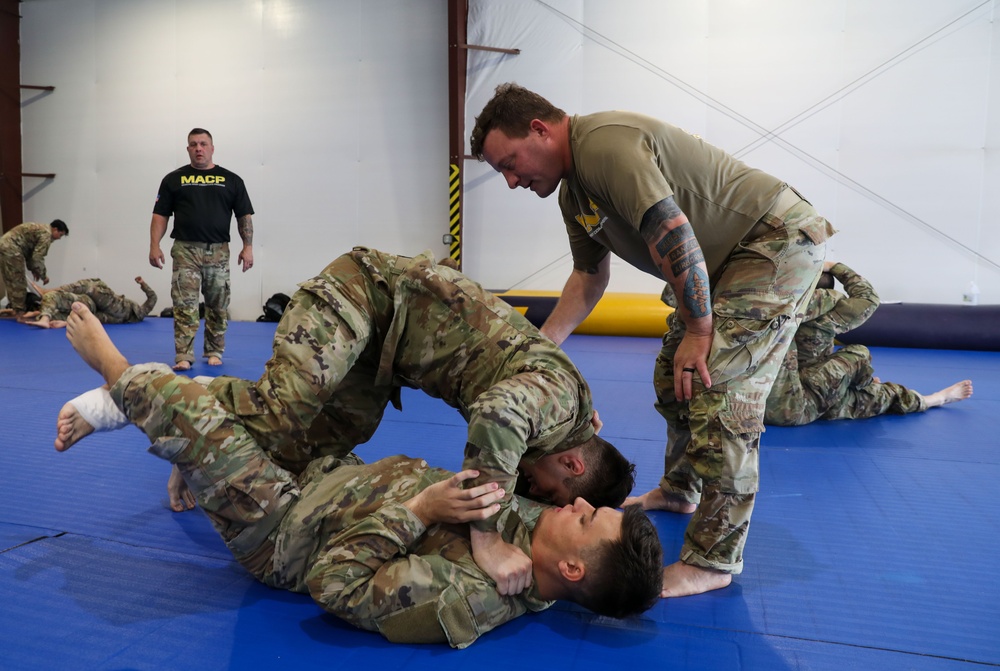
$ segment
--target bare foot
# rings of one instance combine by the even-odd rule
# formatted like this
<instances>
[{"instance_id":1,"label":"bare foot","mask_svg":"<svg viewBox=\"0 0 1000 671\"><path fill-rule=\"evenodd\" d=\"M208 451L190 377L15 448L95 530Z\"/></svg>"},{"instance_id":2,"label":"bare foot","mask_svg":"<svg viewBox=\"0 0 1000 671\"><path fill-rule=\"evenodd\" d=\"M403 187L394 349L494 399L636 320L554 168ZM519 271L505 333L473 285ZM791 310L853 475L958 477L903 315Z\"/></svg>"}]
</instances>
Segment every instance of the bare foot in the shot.
<instances>
[{"instance_id":1,"label":"bare foot","mask_svg":"<svg viewBox=\"0 0 1000 671\"><path fill-rule=\"evenodd\" d=\"M880 378L876 377L878 376L873 376L872 378L872 382L878 384L882 383L881 382Z\"/></svg>"},{"instance_id":2,"label":"bare foot","mask_svg":"<svg viewBox=\"0 0 1000 671\"><path fill-rule=\"evenodd\" d=\"M60 411L57 420L57 436L54 443L56 451L65 451L80 440L93 432L94 428L82 418L75 406L67 402Z\"/></svg>"},{"instance_id":3,"label":"bare foot","mask_svg":"<svg viewBox=\"0 0 1000 671\"><path fill-rule=\"evenodd\" d=\"M102 375L109 386L114 384L129 365L126 359L114 345L100 321L95 317L85 305L79 302L73 302L71 313L67 320L67 337L74 349L89 366Z\"/></svg>"},{"instance_id":4,"label":"bare foot","mask_svg":"<svg viewBox=\"0 0 1000 671\"><path fill-rule=\"evenodd\" d=\"M26 320L37 318L41 313L37 310L33 311L25 312L20 318Z\"/></svg>"},{"instance_id":5,"label":"bare foot","mask_svg":"<svg viewBox=\"0 0 1000 671\"><path fill-rule=\"evenodd\" d=\"M973 386L971 380L965 380L957 382L946 388L924 397L928 407L938 407L947 404L967 399L973 394Z\"/></svg>"},{"instance_id":6,"label":"bare foot","mask_svg":"<svg viewBox=\"0 0 1000 671\"><path fill-rule=\"evenodd\" d=\"M687 514L694 512L697 507L695 504L668 495L661 489L657 488L637 497L629 497L624 501L623 506L635 504L641 504L643 510L664 510L666 511Z\"/></svg>"},{"instance_id":7,"label":"bare foot","mask_svg":"<svg viewBox=\"0 0 1000 671\"><path fill-rule=\"evenodd\" d=\"M172 368L175 371L186 371L191 369L192 365L189 361L180 361L176 362Z\"/></svg>"},{"instance_id":8,"label":"bare foot","mask_svg":"<svg viewBox=\"0 0 1000 671\"><path fill-rule=\"evenodd\" d=\"M679 561L664 568L663 573L663 580L661 598L679 597L698 594L726 587L732 582L732 575L714 570L690 565Z\"/></svg>"},{"instance_id":9,"label":"bare foot","mask_svg":"<svg viewBox=\"0 0 1000 671\"><path fill-rule=\"evenodd\" d=\"M222 359L217 356L210 356L207 360L208 365L213 366L218 366L223 364Z\"/></svg>"}]
</instances>

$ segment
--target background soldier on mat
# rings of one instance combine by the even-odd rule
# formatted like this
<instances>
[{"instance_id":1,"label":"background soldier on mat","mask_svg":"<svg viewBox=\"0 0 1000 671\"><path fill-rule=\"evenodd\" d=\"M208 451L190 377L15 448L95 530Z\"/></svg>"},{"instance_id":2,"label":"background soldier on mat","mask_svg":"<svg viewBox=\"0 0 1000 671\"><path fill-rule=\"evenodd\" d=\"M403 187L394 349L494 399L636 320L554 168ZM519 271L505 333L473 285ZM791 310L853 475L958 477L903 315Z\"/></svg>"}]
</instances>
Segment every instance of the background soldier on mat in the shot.
<instances>
[{"instance_id":1,"label":"background soldier on mat","mask_svg":"<svg viewBox=\"0 0 1000 671\"><path fill-rule=\"evenodd\" d=\"M908 414L966 399L974 393L971 380L964 380L926 396L896 383L882 381L873 375L871 355L867 347L854 344L835 349L835 337L858 327L871 317L879 305L879 298L871 284L844 264L827 261L823 270L841 283L847 295L832 288L817 288L813 293L803 319L787 352L767 400L765 423L783 426L800 426L819 419L855 419L887 414Z\"/></svg>"},{"instance_id":2,"label":"background soldier on mat","mask_svg":"<svg viewBox=\"0 0 1000 671\"><path fill-rule=\"evenodd\" d=\"M150 452L175 464L236 559L261 582L272 587L308 593L325 609L360 628L379 632L391 641L410 643L446 642L459 649L468 646L482 634L526 612L544 610L556 599L568 599L605 616L622 617L644 611L657 600L663 556L654 528L638 505L621 512L608 508L595 509L582 499L558 509L522 499L502 530L503 538L534 558L532 587L516 595L505 595L473 560L466 522L494 514L506 493L493 482L463 489L477 472L450 473L402 455L365 465L351 455L318 459L298 476L277 466L257 444L236 416L226 410L206 388L160 364L130 366L93 316L79 302L68 320L67 335L81 357L103 376L109 388L98 389L120 416L114 425L136 424L153 443ZM59 414L55 447L62 451L76 443L77 408L70 401Z\"/></svg>"},{"instance_id":3,"label":"background soldier on mat","mask_svg":"<svg viewBox=\"0 0 1000 671\"><path fill-rule=\"evenodd\" d=\"M21 317L26 309L27 280L25 274L25 265L36 280L48 285L49 280L44 260L52 242L68 235L68 227L62 220L56 219L48 225L33 223L23 223L10 230L0 238L0 271L8 300L8 307L0 312L0 316Z\"/></svg>"},{"instance_id":4,"label":"background soldier on mat","mask_svg":"<svg viewBox=\"0 0 1000 671\"><path fill-rule=\"evenodd\" d=\"M84 303L103 324L135 323L143 320L153 309L157 300L157 295L149 285L139 276L134 279L146 296L146 301L141 305L123 295L115 293L103 280L95 278L81 280L52 289L45 289L33 284L34 289L41 295L41 305L38 313L26 313L23 319L24 323L42 328L61 328L65 326L65 320L69 314L72 303L78 301ZM33 321L27 321L33 317L38 317Z\"/></svg>"}]
</instances>

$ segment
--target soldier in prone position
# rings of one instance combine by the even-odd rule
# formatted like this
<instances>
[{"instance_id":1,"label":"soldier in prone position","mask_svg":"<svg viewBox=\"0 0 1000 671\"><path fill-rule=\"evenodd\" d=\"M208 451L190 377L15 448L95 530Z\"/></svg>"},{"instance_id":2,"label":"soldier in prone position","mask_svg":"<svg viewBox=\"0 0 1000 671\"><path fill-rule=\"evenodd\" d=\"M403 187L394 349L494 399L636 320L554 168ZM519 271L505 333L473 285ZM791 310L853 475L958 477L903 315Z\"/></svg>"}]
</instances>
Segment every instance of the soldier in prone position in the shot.
<instances>
[{"instance_id":1,"label":"soldier in prone position","mask_svg":"<svg viewBox=\"0 0 1000 671\"><path fill-rule=\"evenodd\" d=\"M136 323L143 320L153 309L157 301L157 295L141 276L134 279L146 296L146 302L140 304L115 291L103 281L97 278L84 279L51 289L45 289L33 284L34 289L41 295L41 306L37 313L26 313L21 321L30 325L42 328L63 328L73 302L83 302L103 324Z\"/></svg>"},{"instance_id":2,"label":"soldier in prone position","mask_svg":"<svg viewBox=\"0 0 1000 671\"><path fill-rule=\"evenodd\" d=\"M794 338L786 354L767 399L764 420L768 424L783 426L801 426L819 419L860 419L886 414L909 414L967 399L973 394L972 380L962 380L931 394L922 394L897 383L885 382L874 376L871 354L866 346L855 344L835 348L836 337L863 324L878 308L880 300L872 285L845 264L827 261L824 265L824 276L831 276L831 286L814 290ZM843 293L832 288L832 278L842 283Z\"/></svg>"}]
</instances>

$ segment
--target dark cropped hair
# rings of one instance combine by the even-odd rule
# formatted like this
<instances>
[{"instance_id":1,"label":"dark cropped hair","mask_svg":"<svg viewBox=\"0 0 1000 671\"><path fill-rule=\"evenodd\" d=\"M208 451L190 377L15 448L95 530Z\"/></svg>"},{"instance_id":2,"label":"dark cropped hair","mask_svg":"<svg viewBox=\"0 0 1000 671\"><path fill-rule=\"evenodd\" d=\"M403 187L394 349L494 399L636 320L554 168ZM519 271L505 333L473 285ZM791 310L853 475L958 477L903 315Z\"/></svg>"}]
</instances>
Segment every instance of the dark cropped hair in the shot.
<instances>
[{"instance_id":1,"label":"dark cropped hair","mask_svg":"<svg viewBox=\"0 0 1000 671\"><path fill-rule=\"evenodd\" d=\"M512 82L497 86L493 97L485 106L477 119L470 138L470 147L472 155L483 161L483 143L488 133L496 128L511 138L522 138L528 136L531 120L538 119L549 122L557 122L565 117L566 113L541 96Z\"/></svg>"},{"instance_id":2,"label":"dark cropped hair","mask_svg":"<svg viewBox=\"0 0 1000 671\"><path fill-rule=\"evenodd\" d=\"M212 135L209 131L202 128L195 127L188 134L188 139L193 135L206 134L214 144L214 139Z\"/></svg>"},{"instance_id":3,"label":"dark cropped hair","mask_svg":"<svg viewBox=\"0 0 1000 671\"><path fill-rule=\"evenodd\" d=\"M615 446L595 434L591 439L581 445L585 471L581 476L567 477L562 483L567 487L571 501L580 496L595 507L619 507L634 487L636 467Z\"/></svg>"},{"instance_id":4,"label":"dark cropped hair","mask_svg":"<svg viewBox=\"0 0 1000 671\"><path fill-rule=\"evenodd\" d=\"M628 617L648 610L659 598L662 589L663 551L655 528L639 503L625 507L622 519L621 535L618 539L602 541L596 548L585 550L583 554L586 570L585 576L574 599L576 603L596 613L616 618Z\"/></svg>"},{"instance_id":5,"label":"dark cropped hair","mask_svg":"<svg viewBox=\"0 0 1000 671\"><path fill-rule=\"evenodd\" d=\"M69 231L67 226L64 221L60 219L56 219L51 222L50 227L54 228L59 231L64 235L68 235Z\"/></svg>"}]
</instances>

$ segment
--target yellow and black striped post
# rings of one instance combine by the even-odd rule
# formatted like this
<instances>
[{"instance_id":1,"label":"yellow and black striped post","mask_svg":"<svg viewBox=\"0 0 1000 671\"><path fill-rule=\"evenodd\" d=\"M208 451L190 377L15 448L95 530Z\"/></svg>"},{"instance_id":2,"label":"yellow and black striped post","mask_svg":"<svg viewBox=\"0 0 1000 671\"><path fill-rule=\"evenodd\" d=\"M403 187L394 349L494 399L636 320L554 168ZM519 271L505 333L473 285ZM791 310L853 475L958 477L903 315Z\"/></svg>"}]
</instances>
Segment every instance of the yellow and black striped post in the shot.
<instances>
[{"instance_id":1,"label":"yellow and black striped post","mask_svg":"<svg viewBox=\"0 0 1000 671\"><path fill-rule=\"evenodd\" d=\"M449 256L461 269L461 172L459 166L453 163L450 165L449 186L449 200L450 204L449 221L449 233L444 237L444 242L449 245Z\"/></svg>"}]
</instances>

